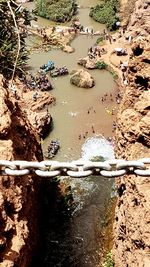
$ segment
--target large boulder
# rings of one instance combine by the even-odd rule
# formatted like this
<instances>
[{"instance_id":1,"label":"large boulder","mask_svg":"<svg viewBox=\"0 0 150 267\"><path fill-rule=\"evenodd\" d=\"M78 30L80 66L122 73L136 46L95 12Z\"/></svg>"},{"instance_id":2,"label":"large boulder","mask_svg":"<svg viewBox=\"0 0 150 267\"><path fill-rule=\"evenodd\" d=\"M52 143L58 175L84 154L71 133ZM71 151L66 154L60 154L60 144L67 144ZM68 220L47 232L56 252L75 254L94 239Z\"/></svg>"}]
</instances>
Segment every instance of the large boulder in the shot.
<instances>
[{"instance_id":1,"label":"large boulder","mask_svg":"<svg viewBox=\"0 0 150 267\"><path fill-rule=\"evenodd\" d=\"M30 112L28 109L27 111L27 115L29 120L32 125L36 130L40 137L44 139L49 133L51 129L52 122L52 118L49 112L48 111L38 112Z\"/></svg>"},{"instance_id":2,"label":"large boulder","mask_svg":"<svg viewBox=\"0 0 150 267\"><path fill-rule=\"evenodd\" d=\"M88 88L90 88L94 86L95 84L93 77L90 74L90 73L82 69L78 69L80 70L75 71L72 75L70 79L70 82L75 85L79 87Z\"/></svg>"},{"instance_id":3,"label":"large boulder","mask_svg":"<svg viewBox=\"0 0 150 267\"><path fill-rule=\"evenodd\" d=\"M96 64L99 60L99 58L98 57L90 59L88 55L87 57L83 58L81 58L78 60L78 64L83 66L84 67L88 69L96 69L96 67L97 69Z\"/></svg>"},{"instance_id":4,"label":"large boulder","mask_svg":"<svg viewBox=\"0 0 150 267\"><path fill-rule=\"evenodd\" d=\"M72 46L66 45L63 47L63 51L69 53L70 53L74 52L74 48L70 47Z\"/></svg>"}]
</instances>

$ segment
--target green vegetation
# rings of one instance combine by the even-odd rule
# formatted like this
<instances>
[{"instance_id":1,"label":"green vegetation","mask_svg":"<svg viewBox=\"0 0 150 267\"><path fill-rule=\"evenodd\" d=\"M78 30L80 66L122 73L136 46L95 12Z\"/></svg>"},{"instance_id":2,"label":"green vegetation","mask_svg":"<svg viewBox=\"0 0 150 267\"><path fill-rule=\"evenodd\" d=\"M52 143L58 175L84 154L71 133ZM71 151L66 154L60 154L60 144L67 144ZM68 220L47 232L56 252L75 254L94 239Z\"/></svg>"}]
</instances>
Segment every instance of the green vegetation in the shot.
<instances>
[{"instance_id":1,"label":"green vegetation","mask_svg":"<svg viewBox=\"0 0 150 267\"><path fill-rule=\"evenodd\" d=\"M112 75L115 80L118 79L118 75L116 71L114 71L114 69L112 67L108 66L107 69Z\"/></svg>"},{"instance_id":2,"label":"green vegetation","mask_svg":"<svg viewBox=\"0 0 150 267\"><path fill-rule=\"evenodd\" d=\"M0 73L4 75L5 77L9 78L13 75L15 74L20 75L23 71L27 57L27 53L24 38L26 37L25 35L25 31L23 30L24 26L30 23L30 15L28 11L24 9L24 10L18 8L18 5L14 3L16 2L11 1L1 0L0 3L0 58ZM22 24L20 29L19 23L22 19Z\"/></svg>"},{"instance_id":3,"label":"green vegetation","mask_svg":"<svg viewBox=\"0 0 150 267\"><path fill-rule=\"evenodd\" d=\"M118 75L116 71L109 65L108 65L103 61L99 61L95 64L95 68L100 69L100 70L105 69L111 73L115 81L116 80L118 79Z\"/></svg>"},{"instance_id":4,"label":"green vegetation","mask_svg":"<svg viewBox=\"0 0 150 267\"><path fill-rule=\"evenodd\" d=\"M119 79L118 78L118 75L116 71L109 65L108 65L103 61L98 61L95 66L96 66L97 69L102 69L100 70L105 69L110 72L115 80Z\"/></svg>"},{"instance_id":5,"label":"green vegetation","mask_svg":"<svg viewBox=\"0 0 150 267\"><path fill-rule=\"evenodd\" d=\"M103 61L98 61L96 64L96 68L99 69L106 69L107 68L107 64Z\"/></svg>"},{"instance_id":6,"label":"green vegetation","mask_svg":"<svg viewBox=\"0 0 150 267\"><path fill-rule=\"evenodd\" d=\"M112 252L111 251L107 253L106 258L102 266L105 267L114 267L114 263L112 259Z\"/></svg>"},{"instance_id":7,"label":"green vegetation","mask_svg":"<svg viewBox=\"0 0 150 267\"><path fill-rule=\"evenodd\" d=\"M52 21L61 22L69 21L76 12L77 10L77 5L75 1L75 0L36 0L36 8L39 16L52 20Z\"/></svg>"},{"instance_id":8,"label":"green vegetation","mask_svg":"<svg viewBox=\"0 0 150 267\"><path fill-rule=\"evenodd\" d=\"M96 43L97 44L102 43L104 40L103 36L101 36L97 38Z\"/></svg>"},{"instance_id":9,"label":"green vegetation","mask_svg":"<svg viewBox=\"0 0 150 267\"><path fill-rule=\"evenodd\" d=\"M91 8L90 13L89 15L95 20L103 24L107 24L106 25L109 30L115 30L116 28L116 23L118 19L116 13L118 12L119 8L119 0L106 0L101 4L99 4L94 7Z\"/></svg>"}]
</instances>

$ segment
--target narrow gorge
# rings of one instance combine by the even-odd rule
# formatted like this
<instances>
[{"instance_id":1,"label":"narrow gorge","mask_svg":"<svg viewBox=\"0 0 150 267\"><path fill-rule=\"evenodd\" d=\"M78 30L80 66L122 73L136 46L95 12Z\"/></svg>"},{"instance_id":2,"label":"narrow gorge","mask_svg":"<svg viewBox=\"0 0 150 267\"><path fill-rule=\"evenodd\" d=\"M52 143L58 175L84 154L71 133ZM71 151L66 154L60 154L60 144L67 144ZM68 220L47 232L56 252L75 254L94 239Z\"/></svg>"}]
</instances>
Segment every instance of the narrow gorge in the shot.
<instances>
[{"instance_id":1,"label":"narrow gorge","mask_svg":"<svg viewBox=\"0 0 150 267\"><path fill-rule=\"evenodd\" d=\"M83 94L88 95L80 88L76 88L73 93L74 98L77 91L78 102L84 103L81 109L72 102L71 111L67 106L71 98L68 91L72 88L67 85L67 79L61 80L57 79L52 80L56 87L53 93L40 91L40 96L37 101L33 101L33 92L28 89L20 78L14 78L15 91L10 89L12 81L7 78L3 72L0 75L0 159L5 161L0 163L1 168L9 163L5 160L15 160L40 161L44 160L43 151L49 141L49 133L52 140L56 134L61 138L63 134L68 137L67 142L69 148L60 151L60 159L64 160L65 153L67 160L79 155L79 142L82 149L83 159L87 159L85 155L86 145L90 143L90 154L95 141L95 151L99 144L96 139L91 145L91 138L93 142L93 124L95 132L103 136L114 138L115 157L130 160L137 160L141 158L149 158L150 138L150 52L150 0L122 0L120 9L121 27L126 32L116 41L117 45L127 41L127 47L129 54L124 59L128 59L128 66L122 77L122 71L117 67L119 61L111 51L115 46L115 42L102 45L104 49L108 48L108 53L100 56L111 67L111 71L118 72L117 86L113 80L111 74L103 70L88 70L93 71L97 87L98 79L101 79L102 88L101 96L96 86L95 93L84 99ZM72 203L72 181L62 183L61 187L56 179L51 185L46 177L40 178L33 174L21 176L4 176L0 171L0 267L10 267L59 266L66 267L67 259L70 267L80 267L84 266L91 267L150 267L150 197L149 193L150 187L149 177L142 177L129 174L115 179L117 195L116 205L114 215L113 230L107 229L108 238L99 228L99 221L107 226L107 221L103 215L99 220L100 214L107 211L108 200L111 194L113 182L102 179L101 185L95 182L96 189L101 186L102 196L100 196L100 191L96 191L95 196L98 200L93 203L93 197L92 193L85 203L86 208L83 214L84 222L90 217L91 221L87 222L85 233L88 237L84 245L80 236L75 236L74 226L77 230L78 218L69 217ZM62 244L61 253L58 257L62 258L62 263L49 263L47 259L50 258L53 249L53 257L57 258L57 251L54 246L58 246L60 229L64 234L60 239L66 239L65 230L74 240L73 246L65 251L66 242ZM39 262L39 255L45 247L41 234L45 226L44 220L54 227L53 233L58 232L57 241L55 236L44 233L53 248L48 250L43 262ZM95 36L88 36L86 40L79 36L72 43L76 45L77 54L74 54L74 60L81 55L80 45L82 40L85 48L87 43L91 46L96 40ZM69 54L53 48L50 52L51 59L57 58L58 65L62 55L62 62L68 64L70 69L73 63L69 61ZM36 67L42 63L40 53L45 61L47 54L42 51L36 56L32 54L29 61L34 73ZM66 121L70 126L72 118L76 127L71 130L64 128L64 133L60 131L62 120L58 107L61 113L65 105ZM101 106L104 93L114 97L113 101L106 103L108 107ZM83 139L80 143L79 134L89 129L85 127L91 127L87 142ZM102 264L104 257L111 249L111 266ZM91 184L85 181L85 190L93 192L94 184L91 178ZM104 123L99 124L99 113L107 122L102 133L100 128ZM60 93L58 87L66 90L68 99L64 102L64 93ZM85 191L80 185L76 190L77 197ZM89 99L96 102L94 108L88 109L85 103L91 107ZM121 95L118 105L113 103L117 94ZM96 251L105 242L105 249L109 251ZM110 145L108 149L109 156L113 158L113 152ZM48 208L49 216L45 216L43 205ZM85 254L84 248L91 253L89 259ZM115 133L113 127L113 116L116 116L115 127ZM75 113L77 106L82 117L78 119L78 112ZM108 116L115 106L115 115ZM104 150L109 143L105 138ZM66 217L69 227L63 224ZM56 132L53 131L53 120L56 127ZM60 118L60 126L55 119ZM53 214L57 215L57 221L53 218ZM117 32L111 35L116 39ZM105 31L105 27L101 26L101 31ZM61 229L57 224L60 219ZM100 205L99 213L96 205ZM76 259L72 254L76 251ZM62 81L66 85L62 88ZM69 147L72 142L74 147ZM94 243L97 238L99 243ZM92 254L94 249L97 254ZM76 202L82 202L82 198ZM87 58L83 61L87 63ZM84 125L86 119L88 123ZM45 141L40 141L46 137ZM67 242L71 242L68 237ZM76 140L72 141L75 136Z\"/></svg>"}]
</instances>

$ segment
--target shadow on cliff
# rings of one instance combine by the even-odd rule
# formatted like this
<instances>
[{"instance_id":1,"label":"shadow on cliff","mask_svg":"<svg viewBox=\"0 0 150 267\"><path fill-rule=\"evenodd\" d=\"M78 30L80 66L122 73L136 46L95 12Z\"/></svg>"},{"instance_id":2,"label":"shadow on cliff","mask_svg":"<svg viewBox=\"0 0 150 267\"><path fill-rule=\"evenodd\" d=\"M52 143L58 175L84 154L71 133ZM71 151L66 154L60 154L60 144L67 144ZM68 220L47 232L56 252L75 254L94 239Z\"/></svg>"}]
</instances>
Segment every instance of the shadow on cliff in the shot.
<instances>
[{"instance_id":1,"label":"shadow on cliff","mask_svg":"<svg viewBox=\"0 0 150 267\"><path fill-rule=\"evenodd\" d=\"M32 262L31 267L35 266L40 267L53 266L70 266L72 260L71 257L71 247L67 244L66 240L66 236L70 237L71 221L71 207L73 200L71 192L69 187L65 189L65 194L62 194L60 185L59 180L56 179L50 180L46 178L41 185L40 192L40 197L41 201L40 208L41 212L40 217L40 229L41 237L40 241L38 254L34 257Z\"/></svg>"}]
</instances>

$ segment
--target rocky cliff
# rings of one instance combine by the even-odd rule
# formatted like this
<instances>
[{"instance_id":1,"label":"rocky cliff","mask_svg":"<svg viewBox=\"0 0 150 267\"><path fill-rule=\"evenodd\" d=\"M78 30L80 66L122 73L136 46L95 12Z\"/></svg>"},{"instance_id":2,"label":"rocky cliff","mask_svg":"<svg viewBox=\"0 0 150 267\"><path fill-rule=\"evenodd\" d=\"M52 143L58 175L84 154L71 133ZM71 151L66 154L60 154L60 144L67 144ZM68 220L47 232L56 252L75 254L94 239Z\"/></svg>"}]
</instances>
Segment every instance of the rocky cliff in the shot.
<instances>
[{"instance_id":1,"label":"rocky cliff","mask_svg":"<svg viewBox=\"0 0 150 267\"><path fill-rule=\"evenodd\" d=\"M40 179L38 179L33 174L20 177L6 176L0 176L0 267L20 267L29 266L31 253L34 253L32 248L36 246L38 238L37 232L38 234L38 209L37 204ZM0 75L0 159L13 160L21 160L38 161L42 160L42 152L38 136L29 123L26 113L22 112L18 103L15 98L10 93L7 87L6 81Z\"/></svg>"},{"instance_id":2,"label":"rocky cliff","mask_svg":"<svg viewBox=\"0 0 150 267\"><path fill-rule=\"evenodd\" d=\"M142 158L145 157L150 157L149 149L150 147L150 90L149 92L150 84L150 62L149 58L150 54L149 37L150 24L149 17L149 9L150 1L146 0L142 1L138 0L135 3L134 11L131 17L126 33L132 36L132 53L130 57L128 69L126 73L126 77L128 81L128 85L125 89L124 95L117 118L116 143L116 154L117 158L124 158L129 160ZM119 195L115 213L114 234L114 245L113 252L115 267L150 267L150 197L149 191L150 189L150 181L148 177L141 177L132 175L128 175L116 181Z\"/></svg>"}]
</instances>

